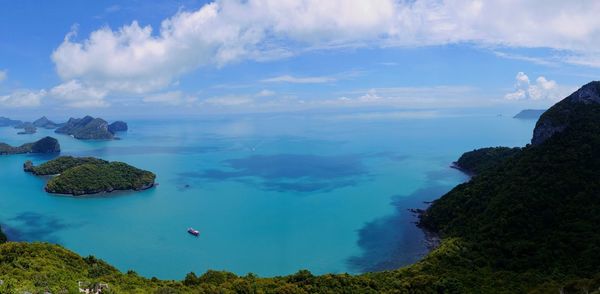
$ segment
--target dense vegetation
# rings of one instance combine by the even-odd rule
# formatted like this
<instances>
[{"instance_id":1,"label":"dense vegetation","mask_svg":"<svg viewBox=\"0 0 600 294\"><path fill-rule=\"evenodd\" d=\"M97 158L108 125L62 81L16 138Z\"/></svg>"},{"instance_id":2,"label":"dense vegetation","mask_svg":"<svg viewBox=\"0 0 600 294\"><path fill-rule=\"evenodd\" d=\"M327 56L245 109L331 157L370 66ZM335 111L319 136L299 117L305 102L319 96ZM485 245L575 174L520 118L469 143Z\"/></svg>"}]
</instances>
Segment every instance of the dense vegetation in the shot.
<instances>
[{"instance_id":1,"label":"dense vegetation","mask_svg":"<svg viewBox=\"0 0 600 294\"><path fill-rule=\"evenodd\" d=\"M37 166L30 161L25 162L24 169L26 172L30 172L36 175L57 175L49 180L46 186L46 191L54 193L80 195L104 192L111 192L117 190L141 190L153 187L156 176L151 172L139 169L121 162L109 162L101 159L90 157L80 157L62 156Z\"/></svg>"},{"instance_id":2,"label":"dense vegetation","mask_svg":"<svg viewBox=\"0 0 600 294\"><path fill-rule=\"evenodd\" d=\"M495 147L490 147L486 148L483 148L464 153L454 164L453 166L469 174L477 174L490 168L498 165L507 159L517 154L521 151L521 148Z\"/></svg>"},{"instance_id":3,"label":"dense vegetation","mask_svg":"<svg viewBox=\"0 0 600 294\"><path fill-rule=\"evenodd\" d=\"M14 147L4 143L0 143L0 155L20 154L27 153L55 153L60 152L60 146L58 142L55 138L50 137L46 137L32 143L27 143L17 147Z\"/></svg>"},{"instance_id":4,"label":"dense vegetation","mask_svg":"<svg viewBox=\"0 0 600 294\"><path fill-rule=\"evenodd\" d=\"M109 163L94 164L89 163L76 166L68 169L59 175L50 179L45 187L47 192L54 193L80 195L87 194L93 194L103 192L111 192L117 190L141 190L149 188L154 185L155 175L151 172L142 170L121 162L111 162Z\"/></svg>"},{"instance_id":5,"label":"dense vegetation","mask_svg":"<svg viewBox=\"0 0 600 294\"><path fill-rule=\"evenodd\" d=\"M25 171L30 172L36 175L55 175L60 174L69 169L80 165L87 164L106 164L109 162L104 160L92 157L82 157L62 156L55 159L46 162L38 166L33 166L32 161L27 161L24 165Z\"/></svg>"},{"instance_id":6,"label":"dense vegetation","mask_svg":"<svg viewBox=\"0 0 600 294\"><path fill-rule=\"evenodd\" d=\"M572 103L568 105L569 123L564 130L556 133L540 145L528 147L497 165L484 170L469 182L458 186L440 199L434 202L422 217L421 224L427 228L440 232L446 238L460 238L465 241L481 266L497 271L505 271L560 280L575 277L587 278L600 270L600 231L597 227L600 222L600 155L600 104ZM564 104L558 104L564 110ZM564 121L564 117L555 119Z\"/></svg>"}]
</instances>

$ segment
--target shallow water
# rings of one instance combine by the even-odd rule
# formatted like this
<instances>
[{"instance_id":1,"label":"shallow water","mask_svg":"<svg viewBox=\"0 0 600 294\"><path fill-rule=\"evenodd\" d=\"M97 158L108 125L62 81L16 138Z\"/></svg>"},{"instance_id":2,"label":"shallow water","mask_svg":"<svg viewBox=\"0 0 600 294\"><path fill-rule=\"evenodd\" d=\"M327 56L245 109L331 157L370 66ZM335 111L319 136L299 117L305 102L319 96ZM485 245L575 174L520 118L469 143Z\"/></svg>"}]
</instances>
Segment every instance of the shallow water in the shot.
<instances>
[{"instance_id":1,"label":"shallow water","mask_svg":"<svg viewBox=\"0 0 600 294\"><path fill-rule=\"evenodd\" d=\"M11 239L55 242L84 255L93 254L124 270L132 269L145 276L180 280L189 271L201 273L208 269L226 270L241 274L253 272L263 276L284 275L306 268L318 274L329 272L359 272L392 268L415 262L426 252L423 235L412 223L416 220L406 209L424 207L423 201L433 200L467 178L448 166L464 152L486 146L522 146L529 141L534 122L494 116L456 116L386 120L336 119L327 116L264 115L200 120L172 121L129 121L130 131L114 142L80 141L44 129L33 135L17 135L13 128L0 128L0 141L16 144L32 141L48 134L59 139L64 155L93 156L122 161L155 172L160 186L143 192L116 193L84 198L53 196L43 191L45 179L22 172L23 161L30 159L38 164L51 158L47 156L17 155L0 157L0 221ZM198 239L185 232L190 226L202 231Z\"/></svg>"}]
</instances>

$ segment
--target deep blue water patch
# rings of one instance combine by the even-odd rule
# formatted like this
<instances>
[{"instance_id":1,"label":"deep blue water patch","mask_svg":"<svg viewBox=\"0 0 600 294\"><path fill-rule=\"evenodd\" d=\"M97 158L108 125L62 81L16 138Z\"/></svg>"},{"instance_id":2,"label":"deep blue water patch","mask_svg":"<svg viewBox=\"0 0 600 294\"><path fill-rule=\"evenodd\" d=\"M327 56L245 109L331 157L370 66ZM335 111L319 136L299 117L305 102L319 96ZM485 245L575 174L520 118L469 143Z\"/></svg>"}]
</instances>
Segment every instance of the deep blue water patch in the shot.
<instances>
[{"instance_id":1,"label":"deep blue water patch","mask_svg":"<svg viewBox=\"0 0 600 294\"><path fill-rule=\"evenodd\" d=\"M60 243L58 238L54 237L56 233L62 230L78 226L77 224L67 223L60 219L55 217L49 216L34 212L24 212L8 219L9 224L3 224L2 228L10 241L32 241L41 240L53 243Z\"/></svg>"},{"instance_id":2,"label":"deep blue water patch","mask_svg":"<svg viewBox=\"0 0 600 294\"><path fill-rule=\"evenodd\" d=\"M255 155L243 158L226 160L222 164L228 169L209 169L198 172L185 172L178 175L184 179L196 179L214 181L232 180L256 184L265 190L283 192L324 192L354 185L368 174L360 156L352 155L328 156L296 154L277 154L273 155ZM254 179L259 181L248 181Z\"/></svg>"},{"instance_id":3,"label":"deep blue water patch","mask_svg":"<svg viewBox=\"0 0 600 294\"><path fill-rule=\"evenodd\" d=\"M382 152L369 153L364 156L366 157L379 158L383 158L388 159L394 161L403 161L409 159L410 157L409 155L388 151L384 151Z\"/></svg>"},{"instance_id":4,"label":"deep blue water patch","mask_svg":"<svg viewBox=\"0 0 600 294\"><path fill-rule=\"evenodd\" d=\"M350 257L347 261L349 267L356 272L369 272L395 269L416 262L428 252L425 234L416 226L417 218L413 212L409 211L409 208L422 209L426 206L425 202L431 201L440 197L452 188L451 186L433 184L433 185L416 191L409 195L394 195L392 204L395 208L394 214L379 218L367 223L358 231L359 237L358 244L362 251L362 255Z\"/></svg>"},{"instance_id":5,"label":"deep blue water patch","mask_svg":"<svg viewBox=\"0 0 600 294\"><path fill-rule=\"evenodd\" d=\"M97 156L117 154L121 156L130 155L140 155L163 154L176 154L191 155L199 153L204 153L221 151L225 147L213 146L181 146L183 147L175 146L106 146L104 147L88 150L81 151L71 154L78 156L90 156L94 155Z\"/></svg>"}]
</instances>

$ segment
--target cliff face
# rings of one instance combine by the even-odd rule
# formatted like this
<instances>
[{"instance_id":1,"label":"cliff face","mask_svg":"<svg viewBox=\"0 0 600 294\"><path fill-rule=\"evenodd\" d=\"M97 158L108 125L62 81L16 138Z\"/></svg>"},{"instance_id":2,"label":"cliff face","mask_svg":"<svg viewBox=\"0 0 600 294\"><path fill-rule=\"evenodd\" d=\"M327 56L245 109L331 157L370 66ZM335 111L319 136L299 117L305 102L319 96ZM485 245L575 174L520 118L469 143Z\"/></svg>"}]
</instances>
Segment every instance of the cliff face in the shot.
<instances>
[{"instance_id":1,"label":"cliff face","mask_svg":"<svg viewBox=\"0 0 600 294\"><path fill-rule=\"evenodd\" d=\"M534 130L532 139L531 141L532 145L539 145L555 134L563 131L570 126L575 118L576 109L585 107L591 104L600 104L600 81L594 81L585 85L575 92L552 107L543 114L538 121Z\"/></svg>"}]
</instances>

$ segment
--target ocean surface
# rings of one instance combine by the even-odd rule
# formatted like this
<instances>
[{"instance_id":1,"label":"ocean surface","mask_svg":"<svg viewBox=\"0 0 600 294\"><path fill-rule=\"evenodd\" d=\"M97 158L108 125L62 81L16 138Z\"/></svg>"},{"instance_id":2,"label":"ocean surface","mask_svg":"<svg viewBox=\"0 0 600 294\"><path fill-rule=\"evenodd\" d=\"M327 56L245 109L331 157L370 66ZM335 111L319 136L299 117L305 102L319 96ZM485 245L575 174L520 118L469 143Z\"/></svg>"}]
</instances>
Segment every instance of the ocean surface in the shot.
<instances>
[{"instance_id":1,"label":"ocean surface","mask_svg":"<svg viewBox=\"0 0 600 294\"><path fill-rule=\"evenodd\" d=\"M82 198L51 195L43 191L46 179L23 172L22 165L27 159L37 164L53 158L48 156L24 155L0 156L0 222L11 239L58 243L82 255L96 255L124 271L131 269L145 276L181 280L190 270L199 274L209 269L232 271L238 274L255 273L262 276L285 275L305 268L317 274L346 272L353 273L393 268L415 262L427 252L423 234L414 224L416 219L407 209L427 207L423 203L437 198L468 177L448 166L465 151L488 146L522 146L529 142L535 122L494 115L394 115L381 117L365 115L240 115L235 117L216 117L200 120L129 120L130 132L119 134L120 141L82 141L41 129L34 135L17 135L15 128L0 128L0 141L16 145L50 135L60 140L62 155L93 156L125 162L157 173L158 187L141 192L122 192ZM202 231L199 237L190 236L186 231L189 226Z\"/></svg>"}]
</instances>

